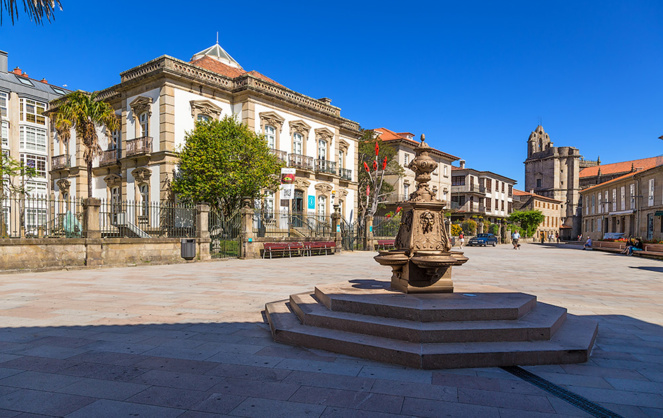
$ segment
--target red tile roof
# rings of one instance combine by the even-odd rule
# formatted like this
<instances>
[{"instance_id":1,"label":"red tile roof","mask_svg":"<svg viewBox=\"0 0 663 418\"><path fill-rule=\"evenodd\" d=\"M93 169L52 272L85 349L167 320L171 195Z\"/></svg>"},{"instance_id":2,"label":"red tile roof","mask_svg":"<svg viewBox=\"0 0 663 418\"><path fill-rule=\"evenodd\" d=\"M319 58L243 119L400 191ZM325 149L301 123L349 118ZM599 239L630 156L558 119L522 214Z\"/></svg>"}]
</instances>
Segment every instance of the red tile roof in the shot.
<instances>
[{"instance_id":1,"label":"red tile roof","mask_svg":"<svg viewBox=\"0 0 663 418\"><path fill-rule=\"evenodd\" d=\"M631 172L626 174L615 178L605 182L589 187L580 191L582 193L593 190L599 187L611 184L620 180L632 177L636 174L639 173L645 170L639 170L641 171Z\"/></svg>"},{"instance_id":2,"label":"red tile roof","mask_svg":"<svg viewBox=\"0 0 663 418\"><path fill-rule=\"evenodd\" d=\"M579 173L579 178L594 177L598 175L599 168L602 175L611 175L625 173L629 173L632 167L637 171L646 170L663 164L663 156L657 156L648 158L603 165L589 167L582 169Z\"/></svg>"},{"instance_id":3,"label":"red tile roof","mask_svg":"<svg viewBox=\"0 0 663 418\"><path fill-rule=\"evenodd\" d=\"M414 146L418 146L420 142L408 138L406 135L414 135L408 132L397 133L386 128L380 128L373 129L374 132L379 132L380 134L379 138L383 141L403 141ZM431 147L431 151L435 154L451 159L453 162L460 158Z\"/></svg>"},{"instance_id":4,"label":"red tile roof","mask_svg":"<svg viewBox=\"0 0 663 418\"><path fill-rule=\"evenodd\" d=\"M190 63L197 66L231 78L235 78L243 75L247 73L255 77L274 84L281 85L277 82L256 71L252 71L248 72L238 68L232 67L207 56L205 56Z\"/></svg>"}]
</instances>

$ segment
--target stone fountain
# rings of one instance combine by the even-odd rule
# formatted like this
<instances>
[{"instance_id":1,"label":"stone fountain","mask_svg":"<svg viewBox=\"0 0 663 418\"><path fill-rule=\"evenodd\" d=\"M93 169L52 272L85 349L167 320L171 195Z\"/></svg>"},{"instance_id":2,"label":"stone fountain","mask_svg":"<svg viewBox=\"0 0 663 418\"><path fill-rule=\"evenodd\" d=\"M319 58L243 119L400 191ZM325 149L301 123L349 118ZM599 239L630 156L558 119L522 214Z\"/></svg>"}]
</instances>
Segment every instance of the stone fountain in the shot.
<instances>
[{"instance_id":1,"label":"stone fountain","mask_svg":"<svg viewBox=\"0 0 663 418\"><path fill-rule=\"evenodd\" d=\"M393 250L379 252L375 259L380 265L392 267L391 282L362 278L333 285L316 286L314 291L291 295L289 299L266 304L265 311L274 340L282 343L325 350L379 361L426 369L576 363L587 361L598 330L596 321L567 314L566 308L538 302L536 296L477 285L455 291L451 275L452 267L461 265L468 261L461 251L453 251L443 212L444 205L430 189L428 183L437 164L429 155L430 148L423 138L416 150L416 158L408 165L416 174L417 188L402 205L403 215Z\"/></svg>"}]
</instances>

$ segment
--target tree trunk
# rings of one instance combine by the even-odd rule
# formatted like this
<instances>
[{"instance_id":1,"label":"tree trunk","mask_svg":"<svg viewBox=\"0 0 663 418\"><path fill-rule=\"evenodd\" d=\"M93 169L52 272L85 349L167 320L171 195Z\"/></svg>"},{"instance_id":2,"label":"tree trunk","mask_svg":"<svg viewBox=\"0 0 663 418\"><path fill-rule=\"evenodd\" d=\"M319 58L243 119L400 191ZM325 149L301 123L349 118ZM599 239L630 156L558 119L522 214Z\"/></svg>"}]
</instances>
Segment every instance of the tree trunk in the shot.
<instances>
[{"instance_id":1,"label":"tree trunk","mask_svg":"<svg viewBox=\"0 0 663 418\"><path fill-rule=\"evenodd\" d=\"M92 197L92 160L87 161L87 177L88 193L87 197L90 198Z\"/></svg>"}]
</instances>

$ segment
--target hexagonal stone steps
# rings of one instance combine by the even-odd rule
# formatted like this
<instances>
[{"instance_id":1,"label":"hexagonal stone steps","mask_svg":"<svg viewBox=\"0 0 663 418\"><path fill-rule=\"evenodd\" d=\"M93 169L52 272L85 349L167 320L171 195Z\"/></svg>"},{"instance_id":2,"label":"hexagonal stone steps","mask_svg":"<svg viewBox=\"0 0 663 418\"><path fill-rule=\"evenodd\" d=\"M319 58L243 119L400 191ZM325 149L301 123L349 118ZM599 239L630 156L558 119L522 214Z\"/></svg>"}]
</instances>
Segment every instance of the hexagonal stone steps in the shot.
<instances>
[{"instance_id":1,"label":"hexagonal stone steps","mask_svg":"<svg viewBox=\"0 0 663 418\"><path fill-rule=\"evenodd\" d=\"M587 360L598 329L597 322L567 314L565 308L536 302L535 296L518 293L492 293L406 294L390 291L387 283L373 283L371 287L353 286L350 282L337 285L316 287L315 292L292 295L289 300L267 303L266 311L274 339L282 343L326 350L373 360L420 368L447 368L576 363Z\"/></svg>"}]
</instances>

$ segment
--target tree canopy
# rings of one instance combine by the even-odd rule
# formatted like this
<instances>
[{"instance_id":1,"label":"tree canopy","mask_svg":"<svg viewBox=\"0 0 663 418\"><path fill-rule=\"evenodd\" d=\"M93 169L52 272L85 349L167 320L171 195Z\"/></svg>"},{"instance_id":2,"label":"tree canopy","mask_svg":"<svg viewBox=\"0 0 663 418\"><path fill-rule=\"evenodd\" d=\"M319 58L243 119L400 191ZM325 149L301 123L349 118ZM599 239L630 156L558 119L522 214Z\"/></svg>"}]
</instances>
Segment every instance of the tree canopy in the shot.
<instances>
[{"instance_id":1,"label":"tree canopy","mask_svg":"<svg viewBox=\"0 0 663 418\"><path fill-rule=\"evenodd\" d=\"M525 233L526 237L531 237L534 233L539 225L544 221L545 217L541 211L535 210L528 211L515 211L508 217L509 221L515 223L519 224L521 228Z\"/></svg>"},{"instance_id":2,"label":"tree canopy","mask_svg":"<svg viewBox=\"0 0 663 418\"><path fill-rule=\"evenodd\" d=\"M226 116L221 121L197 122L194 130L186 135L186 142L180 154L179 171L172 184L172 189L182 201L194 203L208 203L214 211L228 216L240 207L241 199L245 197L259 199L263 190L276 190L279 185L279 171L283 164L270 150L263 135L257 134L231 116Z\"/></svg>"},{"instance_id":3,"label":"tree canopy","mask_svg":"<svg viewBox=\"0 0 663 418\"><path fill-rule=\"evenodd\" d=\"M60 0L22 0L24 11L30 19L35 21L38 24L43 24L44 19L50 22L54 17L54 12L57 6L62 11L62 6ZM4 0L0 2L0 26L3 22L4 10L9 15L13 25L18 19L19 14L18 9L19 9L18 0Z\"/></svg>"}]
</instances>

